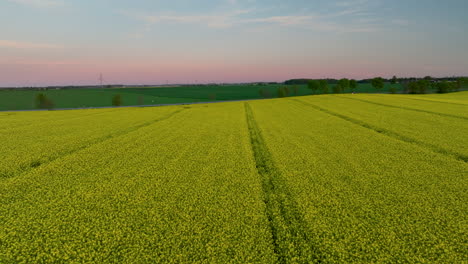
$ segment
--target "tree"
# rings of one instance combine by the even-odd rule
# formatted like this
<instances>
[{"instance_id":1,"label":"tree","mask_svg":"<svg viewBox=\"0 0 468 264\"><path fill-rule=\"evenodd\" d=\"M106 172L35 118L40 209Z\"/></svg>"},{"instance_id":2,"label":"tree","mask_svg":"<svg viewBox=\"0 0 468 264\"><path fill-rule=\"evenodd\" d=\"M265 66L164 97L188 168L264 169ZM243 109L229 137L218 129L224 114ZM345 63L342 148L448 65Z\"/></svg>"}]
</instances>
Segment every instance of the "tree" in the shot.
<instances>
[{"instance_id":1,"label":"tree","mask_svg":"<svg viewBox=\"0 0 468 264\"><path fill-rule=\"evenodd\" d=\"M384 81L384 79L380 77L378 77L371 80L371 85L378 90L383 89L385 84Z\"/></svg>"},{"instance_id":2,"label":"tree","mask_svg":"<svg viewBox=\"0 0 468 264\"><path fill-rule=\"evenodd\" d=\"M285 91L283 87L279 87L281 88L278 88L277 93L278 98L282 98L287 96L286 95Z\"/></svg>"},{"instance_id":3,"label":"tree","mask_svg":"<svg viewBox=\"0 0 468 264\"><path fill-rule=\"evenodd\" d=\"M460 90L463 86L468 84L468 78L464 77L461 77L457 79L457 90Z\"/></svg>"},{"instance_id":4,"label":"tree","mask_svg":"<svg viewBox=\"0 0 468 264\"><path fill-rule=\"evenodd\" d=\"M320 87L320 89L323 94L327 94L329 91L329 86L327 80L321 80L319 81Z\"/></svg>"},{"instance_id":5,"label":"tree","mask_svg":"<svg viewBox=\"0 0 468 264\"><path fill-rule=\"evenodd\" d=\"M264 89L260 89L259 92L260 97L261 97L265 98L265 94Z\"/></svg>"},{"instance_id":6,"label":"tree","mask_svg":"<svg viewBox=\"0 0 468 264\"><path fill-rule=\"evenodd\" d=\"M340 90L340 92L343 92L350 87L350 81L348 79L344 78L342 80L341 78L338 82Z\"/></svg>"},{"instance_id":7,"label":"tree","mask_svg":"<svg viewBox=\"0 0 468 264\"><path fill-rule=\"evenodd\" d=\"M260 96L264 98L268 98L271 97L270 90L269 90L265 88L261 88L259 91Z\"/></svg>"},{"instance_id":8,"label":"tree","mask_svg":"<svg viewBox=\"0 0 468 264\"><path fill-rule=\"evenodd\" d=\"M311 89L314 94L320 87L320 85L319 81L315 80L309 80L307 86L308 84L308 88Z\"/></svg>"},{"instance_id":9,"label":"tree","mask_svg":"<svg viewBox=\"0 0 468 264\"><path fill-rule=\"evenodd\" d=\"M447 93L452 91L455 90L456 87L455 87L454 83L445 81L441 81L443 82L438 82L436 85L436 91L439 93Z\"/></svg>"},{"instance_id":10,"label":"tree","mask_svg":"<svg viewBox=\"0 0 468 264\"><path fill-rule=\"evenodd\" d=\"M297 85L293 85L293 89L295 97L296 96L298 96L299 90L298 86Z\"/></svg>"},{"instance_id":11,"label":"tree","mask_svg":"<svg viewBox=\"0 0 468 264\"><path fill-rule=\"evenodd\" d=\"M115 106L121 106L122 104L122 96L119 94L115 95L114 95L112 99L112 105Z\"/></svg>"},{"instance_id":12,"label":"tree","mask_svg":"<svg viewBox=\"0 0 468 264\"><path fill-rule=\"evenodd\" d=\"M285 96L289 96L290 94L290 92L289 87L285 86L286 87L283 87L285 95Z\"/></svg>"},{"instance_id":13,"label":"tree","mask_svg":"<svg viewBox=\"0 0 468 264\"><path fill-rule=\"evenodd\" d=\"M397 93L397 90L395 86L391 86L389 90L390 93L393 94Z\"/></svg>"},{"instance_id":14,"label":"tree","mask_svg":"<svg viewBox=\"0 0 468 264\"><path fill-rule=\"evenodd\" d=\"M40 93L36 95L36 108L41 109L49 109L49 110L53 109L54 105L54 104L45 94L41 93Z\"/></svg>"},{"instance_id":15,"label":"tree","mask_svg":"<svg viewBox=\"0 0 468 264\"><path fill-rule=\"evenodd\" d=\"M407 80L404 80L400 81L400 83L402 88L402 92L404 93L407 93L409 89L408 87L409 85L409 81Z\"/></svg>"},{"instance_id":16,"label":"tree","mask_svg":"<svg viewBox=\"0 0 468 264\"><path fill-rule=\"evenodd\" d=\"M144 97L143 96L139 96L138 99L138 103L137 101L138 105L144 105Z\"/></svg>"},{"instance_id":17,"label":"tree","mask_svg":"<svg viewBox=\"0 0 468 264\"><path fill-rule=\"evenodd\" d=\"M338 83L331 89L333 89L333 93L338 94L336 93L341 93L343 89L342 85L339 83Z\"/></svg>"},{"instance_id":18,"label":"tree","mask_svg":"<svg viewBox=\"0 0 468 264\"><path fill-rule=\"evenodd\" d=\"M408 92L414 94L422 94L426 93L429 86L430 86L430 82L428 80L424 79L408 83Z\"/></svg>"},{"instance_id":19,"label":"tree","mask_svg":"<svg viewBox=\"0 0 468 264\"><path fill-rule=\"evenodd\" d=\"M389 90L390 93L395 94L397 92L397 88L395 86L398 82L398 80L396 76L393 76L390 81L391 85L392 85Z\"/></svg>"},{"instance_id":20,"label":"tree","mask_svg":"<svg viewBox=\"0 0 468 264\"><path fill-rule=\"evenodd\" d=\"M426 93L429 88L431 83L430 80L426 79L422 79L424 80L420 80L418 81L419 87L419 93L423 93L422 94ZM431 78L432 80L432 77Z\"/></svg>"},{"instance_id":21,"label":"tree","mask_svg":"<svg viewBox=\"0 0 468 264\"><path fill-rule=\"evenodd\" d=\"M419 90L418 83L416 82L410 82L408 85L408 92L412 94L418 93L416 92Z\"/></svg>"},{"instance_id":22,"label":"tree","mask_svg":"<svg viewBox=\"0 0 468 264\"><path fill-rule=\"evenodd\" d=\"M354 93L357 87L357 81L353 79L349 81L349 86L351 89L353 93Z\"/></svg>"}]
</instances>

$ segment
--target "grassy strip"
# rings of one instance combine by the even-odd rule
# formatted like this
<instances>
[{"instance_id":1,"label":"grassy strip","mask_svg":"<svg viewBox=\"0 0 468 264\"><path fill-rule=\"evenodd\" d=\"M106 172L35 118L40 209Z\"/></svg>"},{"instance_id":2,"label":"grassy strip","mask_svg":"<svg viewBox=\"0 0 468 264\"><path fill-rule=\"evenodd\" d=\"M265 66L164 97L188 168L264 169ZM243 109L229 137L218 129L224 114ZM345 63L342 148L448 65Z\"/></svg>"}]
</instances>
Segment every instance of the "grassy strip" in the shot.
<instances>
[{"instance_id":1,"label":"grassy strip","mask_svg":"<svg viewBox=\"0 0 468 264\"><path fill-rule=\"evenodd\" d=\"M22 167L20 172L9 174L0 174L0 178L9 178L22 175L45 164L47 164L71 154L87 148L95 144L97 144L116 137L123 136L127 134L137 130L151 125L158 122L168 119L177 114L186 108L181 109L177 110L157 119L146 122L117 132L109 134L87 143L69 151L62 153L62 155L51 158L46 161L41 161L37 160L32 162L27 166Z\"/></svg>"},{"instance_id":2,"label":"grassy strip","mask_svg":"<svg viewBox=\"0 0 468 264\"><path fill-rule=\"evenodd\" d=\"M442 113L430 111L419 109L412 108L408 107L404 107L375 102L362 99L346 97L347 96L342 96L339 98L343 98L351 100L359 101L376 105L393 108L406 110L420 112L448 117L463 119L468 120L468 118L456 115L454 115Z\"/></svg>"},{"instance_id":3,"label":"grassy strip","mask_svg":"<svg viewBox=\"0 0 468 264\"><path fill-rule=\"evenodd\" d=\"M245 107L251 143L257 170L262 179L262 184L267 214L271 230L273 236L275 252L277 255L279 263L305 263L320 262L321 256L316 247L314 247L312 242L308 235L310 232L305 221L294 200L288 190L279 170L275 165L268 149L264 142L261 132L255 121L252 110L249 104L245 103Z\"/></svg>"},{"instance_id":4,"label":"grassy strip","mask_svg":"<svg viewBox=\"0 0 468 264\"><path fill-rule=\"evenodd\" d=\"M444 149L434 145L411 138L383 128L377 127L368 123L355 119L345 115L340 114L318 106L310 103L295 99L290 99L303 104L311 107L315 109L350 122L360 126L388 136L408 143L412 143L429 149L434 152L445 155L448 155L453 157L464 162L468 162L468 156L458 153Z\"/></svg>"}]
</instances>

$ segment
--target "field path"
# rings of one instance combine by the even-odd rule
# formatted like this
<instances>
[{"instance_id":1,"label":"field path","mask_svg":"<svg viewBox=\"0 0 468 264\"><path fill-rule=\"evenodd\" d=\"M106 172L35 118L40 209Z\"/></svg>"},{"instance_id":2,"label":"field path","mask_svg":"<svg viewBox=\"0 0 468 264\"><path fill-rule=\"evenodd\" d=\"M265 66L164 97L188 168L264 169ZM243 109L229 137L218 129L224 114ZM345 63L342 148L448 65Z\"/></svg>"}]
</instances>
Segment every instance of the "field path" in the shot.
<instances>
[{"instance_id":1,"label":"field path","mask_svg":"<svg viewBox=\"0 0 468 264\"><path fill-rule=\"evenodd\" d=\"M283 180L280 170L276 167L255 120L254 114L249 104L244 102L249 130L251 143L257 170L262 179L262 184L265 197L266 208L275 247L275 253L278 255L279 263L316 263L320 262L321 256L318 245L313 245L309 235L311 232L308 228L301 212L294 199L288 189L287 183Z\"/></svg>"},{"instance_id":2,"label":"field path","mask_svg":"<svg viewBox=\"0 0 468 264\"><path fill-rule=\"evenodd\" d=\"M420 112L438 115L456 118L465 119L463 120L468 120L468 117L457 115L444 113L431 111L427 110L414 108L410 107L400 106L377 102L354 97L354 98L346 96L340 96L340 98L345 98L350 100L354 100L363 102L377 105L382 106L393 108L403 109L406 110ZM466 111L461 113L468 113L468 105L465 109Z\"/></svg>"},{"instance_id":3,"label":"field path","mask_svg":"<svg viewBox=\"0 0 468 264\"><path fill-rule=\"evenodd\" d=\"M468 156L468 138L465 133L468 129L468 122L463 118L456 118L444 115L404 109L397 107L390 107L358 100L352 100L341 95L327 95L314 97L289 99L297 103L304 102L310 106L318 107L331 113L340 115L340 117L348 119L380 132L384 132L407 142L411 142L422 145L435 151L449 155L461 160L466 161ZM356 95L355 99L368 98L368 95ZM392 100L393 97L388 98L382 96L382 100Z\"/></svg>"},{"instance_id":4,"label":"field path","mask_svg":"<svg viewBox=\"0 0 468 264\"><path fill-rule=\"evenodd\" d=\"M295 101L313 108L323 112L337 117L352 123L360 126L388 136L405 142L419 145L440 154L453 156L455 158L464 162L468 162L468 157L466 155L441 148L438 146L433 144L400 134L391 130L376 126L348 116L320 107L311 103L293 99Z\"/></svg>"},{"instance_id":5,"label":"field path","mask_svg":"<svg viewBox=\"0 0 468 264\"><path fill-rule=\"evenodd\" d=\"M319 247L319 259L324 263L349 263L440 262L458 262L465 257L463 239L466 232L466 194L468 164L449 155L436 152L426 147L403 141L301 103L282 99L251 103L257 124L274 163L294 200L307 224L306 230L312 230L307 235L310 245ZM335 100L332 106L338 106L346 100ZM370 111L378 106L370 105Z\"/></svg>"},{"instance_id":6,"label":"field path","mask_svg":"<svg viewBox=\"0 0 468 264\"><path fill-rule=\"evenodd\" d=\"M119 123L116 118L112 118L111 123L103 125L97 124L93 127L93 122L87 123L83 116L78 123L72 119L61 126L59 122L54 124L48 123L39 125L41 129L47 133L39 135L34 135L34 130L22 127L20 128L13 128L5 132L5 136L12 134L16 134L25 131L32 134L20 137L15 141L8 142L0 146L0 151L6 154L6 159L0 160L0 179L19 176L31 170L65 156L106 140L124 135L141 128L171 117L185 109L183 108L172 110L165 108L163 112L157 114L152 116L147 114L133 120L127 123ZM66 124L74 123L75 130L68 129L62 132L68 136L71 140L63 140L62 144L43 145L45 140L46 144L55 133L59 137L63 137L60 133L62 129ZM11 163L11 159L19 160L14 165L6 166L2 166L2 162L6 164ZM89 137L82 136L82 130L88 130ZM29 148L29 152L25 153L20 150ZM95 120L94 116L88 117L90 121ZM98 133L89 133L95 131ZM168 110L167 114L164 113Z\"/></svg>"}]
</instances>

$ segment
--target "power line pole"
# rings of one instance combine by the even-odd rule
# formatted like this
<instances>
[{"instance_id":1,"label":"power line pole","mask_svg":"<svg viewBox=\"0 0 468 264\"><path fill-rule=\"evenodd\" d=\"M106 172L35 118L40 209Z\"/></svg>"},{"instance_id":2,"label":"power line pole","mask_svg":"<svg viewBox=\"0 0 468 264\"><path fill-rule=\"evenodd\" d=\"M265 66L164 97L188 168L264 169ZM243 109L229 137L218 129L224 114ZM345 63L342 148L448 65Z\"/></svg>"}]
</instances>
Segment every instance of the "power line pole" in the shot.
<instances>
[{"instance_id":1,"label":"power line pole","mask_svg":"<svg viewBox=\"0 0 468 264\"><path fill-rule=\"evenodd\" d=\"M103 88L103 81L104 81L102 73L100 73L100 75L99 79L101 88Z\"/></svg>"}]
</instances>

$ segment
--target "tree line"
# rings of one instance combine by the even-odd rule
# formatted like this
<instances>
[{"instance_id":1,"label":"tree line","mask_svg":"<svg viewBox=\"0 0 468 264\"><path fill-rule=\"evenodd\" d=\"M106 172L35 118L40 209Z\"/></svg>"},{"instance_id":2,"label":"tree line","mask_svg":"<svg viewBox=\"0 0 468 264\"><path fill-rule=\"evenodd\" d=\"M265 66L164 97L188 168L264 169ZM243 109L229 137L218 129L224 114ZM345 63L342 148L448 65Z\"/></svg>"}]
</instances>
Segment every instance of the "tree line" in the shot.
<instances>
[{"instance_id":1,"label":"tree line","mask_svg":"<svg viewBox=\"0 0 468 264\"><path fill-rule=\"evenodd\" d=\"M390 78L376 77L378 78L382 78L384 82L389 83L396 80L399 82L410 82L417 81L422 79L427 80L438 82L446 81L451 82L456 82L461 79L467 78L463 76L453 77L455 76L449 77L433 77L429 76L421 77L398 77L394 76ZM314 79L301 78L303 79L291 79L284 82L284 84L289 85L306 85L309 81ZM330 85L337 84L341 79L328 78L324 78ZM370 83L376 78L370 78L364 79L357 80L357 84Z\"/></svg>"},{"instance_id":2,"label":"tree line","mask_svg":"<svg viewBox=\"0 0 468 264\"><path fill-rule=\"evenodd\" d=\"M344 79L295 79L286 81L285 84L294 85L305 85L315 94L319 91L323 94L330 93L330 85L333 85L331 89L331 93L355 92L359 84L369 84L377 91L382 91L385 87L386 83L390 84L388 91L391 93L397 93L399 90L397 83L401 86L400 92L414 94L423 94L429 92L446 93L461 90L463 87L468 85L468 77L460 77L456 78L452 77L448 78L433 78L429 76L422 78L398 78L395 76L389 79L378 77L372 79L358 80L342 78Z\"/></svg>"}]
</instances>

